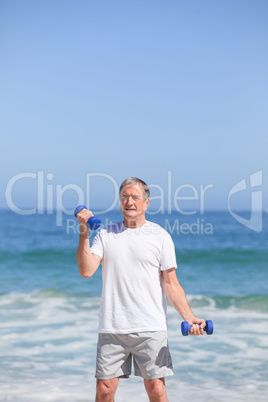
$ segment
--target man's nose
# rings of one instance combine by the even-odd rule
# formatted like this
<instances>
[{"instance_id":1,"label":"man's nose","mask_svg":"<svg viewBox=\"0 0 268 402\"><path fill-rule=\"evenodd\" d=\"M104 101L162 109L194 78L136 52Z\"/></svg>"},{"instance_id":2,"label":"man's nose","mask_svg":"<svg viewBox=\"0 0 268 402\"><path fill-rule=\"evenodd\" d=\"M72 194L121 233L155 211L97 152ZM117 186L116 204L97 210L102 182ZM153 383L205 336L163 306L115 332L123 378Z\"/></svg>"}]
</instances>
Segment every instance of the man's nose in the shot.
<instances>
[{"instance_id":1,"label":"man's nose","mask_svg":"<svg viewBox=\"0 0 268 402\"><path fill-rule=\"evenodd\" d=\"M127 204L132 204L133 201L131 196L127 198Z\"/></svg>"}]
</instances>

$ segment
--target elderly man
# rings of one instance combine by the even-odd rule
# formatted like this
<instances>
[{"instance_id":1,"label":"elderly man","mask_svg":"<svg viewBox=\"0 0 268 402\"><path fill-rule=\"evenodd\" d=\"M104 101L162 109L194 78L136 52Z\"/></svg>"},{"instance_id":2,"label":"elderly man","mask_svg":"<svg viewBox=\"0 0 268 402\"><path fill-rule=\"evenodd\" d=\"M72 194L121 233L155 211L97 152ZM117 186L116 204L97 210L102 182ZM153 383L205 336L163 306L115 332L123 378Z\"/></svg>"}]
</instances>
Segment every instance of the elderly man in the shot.
<instances>
[{"instance_id":1,"label":"elderly man","mask_svg":"<svg viewBox=\"0 0 268 402\"><path fill-rule=\"evenodd\" d=\"M96 369L97 384L96 389L96 401L113 401L120 377L129 377L133 358L135 374L143 378L150 401L168 401L165 386L165 376L173 375L171 358L167 342L166 296L184 320L193 325L190 332L191 335L204 335L205 320L195 317L190 308L184 291L179 283L175 272L176 266L176 259L174 245L170 235L158 225L146 220L145 213L149 205L150 192L146 183L138 178L132 177L122 183L120 189L120 202L123 221L106 226L95 236L91 249L88 235L87 220L92 216L92 212L84 209L77 215L80 226L80 235L77 253L77 260L80 274L84 277L91 277L102 262L103 289L102 293L99 324Z\"/></svg>"}]
</instances>

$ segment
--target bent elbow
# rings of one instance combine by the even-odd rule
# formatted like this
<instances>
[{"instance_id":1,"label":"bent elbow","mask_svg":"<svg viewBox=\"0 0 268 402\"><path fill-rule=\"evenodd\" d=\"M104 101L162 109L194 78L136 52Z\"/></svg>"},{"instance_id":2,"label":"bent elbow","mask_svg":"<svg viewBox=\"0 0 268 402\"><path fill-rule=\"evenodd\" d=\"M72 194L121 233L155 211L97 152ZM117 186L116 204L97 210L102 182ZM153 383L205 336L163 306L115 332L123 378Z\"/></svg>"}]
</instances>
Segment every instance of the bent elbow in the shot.
<instances>
[{"instance_id":1,"label":"bent elbow","mask_svg":"<svg viewBox=\"0 0 268 402\"><path fill-rule=\"evenodd\" d=\"M85 278L89 278L93 275L89 272L87 271L89 270L83 270L79 268L79 272L82 277Z\"/></svg>"},{"instance_id":2,"label":"bent elbow","mask_svg":"<svg viewBox=\"0 0 268 402\"><path fill-rule=\"evenodd\" d=\"M83 273L80 273L80 275L84 278L90 278L91 276L87 274Z\"/></svg>"}]
</instances>

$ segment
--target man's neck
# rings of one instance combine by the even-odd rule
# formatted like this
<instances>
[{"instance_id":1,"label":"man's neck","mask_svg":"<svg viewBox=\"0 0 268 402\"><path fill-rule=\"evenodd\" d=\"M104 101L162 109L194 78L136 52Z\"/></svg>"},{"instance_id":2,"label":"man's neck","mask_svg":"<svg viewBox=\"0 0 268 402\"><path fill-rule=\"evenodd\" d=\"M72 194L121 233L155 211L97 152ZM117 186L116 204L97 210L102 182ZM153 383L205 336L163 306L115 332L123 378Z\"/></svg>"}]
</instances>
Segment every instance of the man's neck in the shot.
<instances>
[{"instance_id":1,"label":"man's neck","mask_svg":"<svg viewBox=\"0 0 268 402\"><path fill-rule=\"evenodd\" d=\"M146 218L144 217L143 219L137 220L129 218L125 218L125 216L123 222L125 227L130 228L137 228L144 225L146 222Z\"/></svg>"}]
</instances>

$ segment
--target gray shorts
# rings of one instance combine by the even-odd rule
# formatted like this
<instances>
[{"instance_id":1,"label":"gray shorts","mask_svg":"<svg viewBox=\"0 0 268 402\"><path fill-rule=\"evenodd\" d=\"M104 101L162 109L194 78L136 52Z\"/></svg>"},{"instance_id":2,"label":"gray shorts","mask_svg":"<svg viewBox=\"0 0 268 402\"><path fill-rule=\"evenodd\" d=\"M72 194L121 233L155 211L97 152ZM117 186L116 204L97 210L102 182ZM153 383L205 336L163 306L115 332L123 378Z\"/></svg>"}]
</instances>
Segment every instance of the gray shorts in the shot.
<instances>
[{"instance_id":1,"label":"gray shorts","mask_svg":"<svg viewBox=\"0 0 268 402\"><path fill-rule=\"evenodd\" d=\"M169 350L166 331L159 331L155 332L143 332L127 334L119 334L99 333L97 349L96 368L96 373L95 377L98 379L111 379L117 377L123 377L127 378L131 374L132 356L134 363L134 375L142 377L146 379L154 379L161 378L166 376L173 375L173 371L172 362Z\"/></svg>"}]
</instances>

